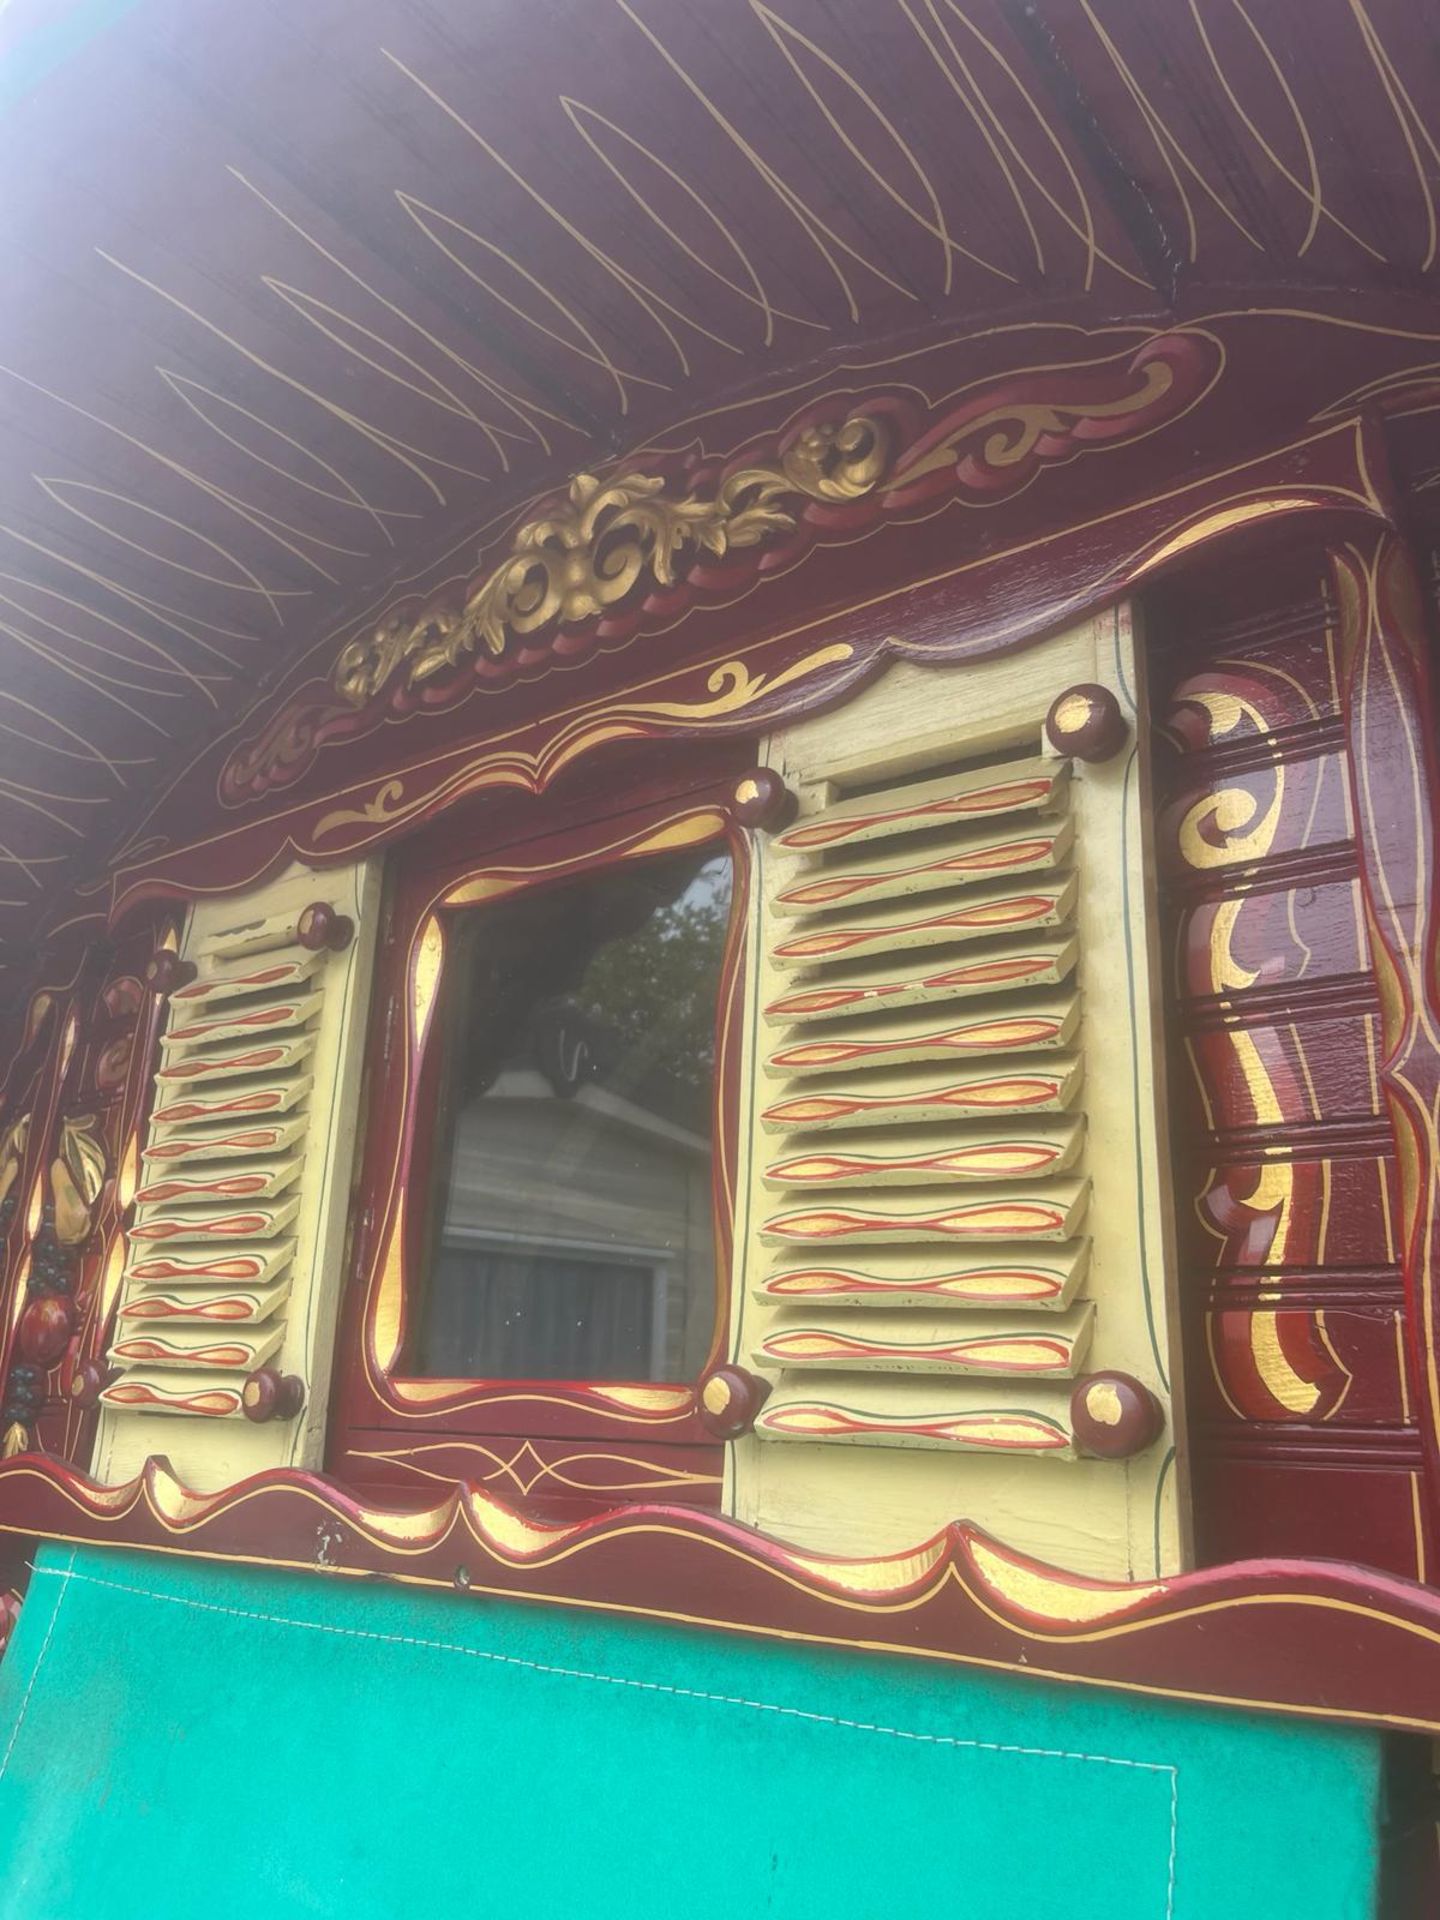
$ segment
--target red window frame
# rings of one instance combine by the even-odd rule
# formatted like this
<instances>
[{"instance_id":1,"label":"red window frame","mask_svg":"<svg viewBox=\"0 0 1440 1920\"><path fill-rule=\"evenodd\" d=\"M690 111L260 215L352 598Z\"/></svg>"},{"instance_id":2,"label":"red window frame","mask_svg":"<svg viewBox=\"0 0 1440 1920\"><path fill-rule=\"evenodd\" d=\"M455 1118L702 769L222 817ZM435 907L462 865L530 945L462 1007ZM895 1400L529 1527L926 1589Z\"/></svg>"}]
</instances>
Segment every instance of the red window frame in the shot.
<instances>
[{"instance_id":1,"label":"red window frame","mask_svg":"<svg viewBox=\"0 0 1440 1920\"><path fill-rule=\"evenodd\" d=\"M368 1042L367 1115L354 1237L331 1417L330 1467L353 1485L414 1488L421 1480L480 1482L511 1502L518 1496L564 1509L663 1497L706 1506L720 1503L723 1448L700 1418L698 1383L725 1353L728 1331L739 1130L738 1105L746 1021L746 938L751 873L746 836L731 817L736 775L728 769L719 777L652 788L644 803L559 821L543 804L522 826L486 837L483 854L475 851L476 834L445 825L392 850L391 888ZM549 887L620 864L710 845L732 855L733 893L717 1006L712 1189L716 1238L716 1313L709 1355L695 1380L669 1383L433 1379L407 1372L405 1363L418 1281L419 1208L430 1190L438 1060L435 1015L443 973L446 927L455 916L528 887Z\"/></svg>"}]
</instances>

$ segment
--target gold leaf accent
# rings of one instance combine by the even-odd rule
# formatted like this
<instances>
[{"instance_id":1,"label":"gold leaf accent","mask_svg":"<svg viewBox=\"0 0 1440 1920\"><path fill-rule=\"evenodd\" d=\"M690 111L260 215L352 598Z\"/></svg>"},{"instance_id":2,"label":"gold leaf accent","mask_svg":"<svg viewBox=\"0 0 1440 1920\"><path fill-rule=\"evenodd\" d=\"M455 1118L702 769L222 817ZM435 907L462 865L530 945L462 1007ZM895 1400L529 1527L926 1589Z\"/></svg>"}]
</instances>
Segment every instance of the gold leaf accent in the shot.
<instances>
[{"instance_id":1,"label":"gold leaf accent","mask_svg":"<svg viewBox=\"0 0 1440 1920\"><path fill-rule=\"evenodd\" d=\"M661 587L674 584L677 557L702 551L719 557L794 528L797 519L787 503L857 501L877 487L889 467L890 436L877 417L859 411L832 425L811 425L772 463L739 469L725 477L714 497L669 497L662 476L625 473L606 479L582 472L573 478L562 506L517 528L507 553L474 588L459 611L429 608L418 616L393 615L367 636L342 650L332 680L341 697L360 706L403 669L407 685L417 685L480 647L499 657L513 637L531 635L555 623L576 624L597 618L625 599L646 575Z\"/></svg>"},{"instance_id":2,"label":"gold leaf accent","mask_svg":"<svg viewBox=\"0 0 1440 1920\"><path fill-rule=\"evenodd\" d=\"M1122 1617L1147 1601L1162 1598L1168 1590L1165 1582L1103 1583L1068 1574L1003 1549L967 1527L964 1540L975 1569L987 1588L1013 1609L1039 1617L1060 1627L1090 1626Z\"/></svg>"},{"instance_id":3,"label":"gold leaf accent","mask_svg":"<svg viewBox=\"0 0 1440 1920\"><path fill-rule=\"evenodd\" d=\"M319 842L350 826L386 826L491 786L508 786L532 793L543 792L560 772L598 746L728 719L810 676L854 658L854 644L836 641L777 672L755 672L738 658L720 663L705 678L708 699L603 704L585 709L559 729L538 753L515 748L487 749L434 788L420 790L407 800L402 780L390 779L363 806L329 811L315 824L314 839Z\"/></svg>"},{"instance_id":4,"label":"gold leaf accent","mask_svg":"<svg viewBox=\"0 0 1440 1920\"><path fill-rule=\"evenodd\" d=\"M15 1119L0 1138L0 1203L6 1199L19 1175L26 1151L31 1123L31 1114L26 1112Z\"/></svg>"},{"instance_id":5,"label":"gold leaf accent","mask_svg":"<svg viewBox=\"0 0 1440 1920\"><path fill-rule=\"evenodd\" d=\"M1086 1389L1084 1403L1086 1412L1093 1421L1108 1427L1119 1427L1123 1419L1123 1411L1117 1390L1111 1382L1102 1380L1091 1383Z\"/></svg>"},{"instance_id":6,"label":"gold leaf accent","mask_svg":"<svg viewBox=\"0 0 1440 1920\"><path fill-rule=\"evenodd\" d=\"M14 1423L5 1430L3 1445L0 1449L0 1457L10 1459L28 1450L30 1442L28 1430L23 1424Z\"/></svg>"},{"instance_id":7,"label":"gold leaf accent","mask_svg":"<svg viewBox=\"0 0 1440 1920\"><path fill-rule=\"evenodd\" d=\"M56 1238L64 1245L77 1245L88 1237L93 1221L93 1212L107 1178L108 1162L99 1134L98 1116L88 1114L68 1117L61 1122L57 1156L51 1167L51 1183L54 1202Z\"/></svg>"}]
</instances>

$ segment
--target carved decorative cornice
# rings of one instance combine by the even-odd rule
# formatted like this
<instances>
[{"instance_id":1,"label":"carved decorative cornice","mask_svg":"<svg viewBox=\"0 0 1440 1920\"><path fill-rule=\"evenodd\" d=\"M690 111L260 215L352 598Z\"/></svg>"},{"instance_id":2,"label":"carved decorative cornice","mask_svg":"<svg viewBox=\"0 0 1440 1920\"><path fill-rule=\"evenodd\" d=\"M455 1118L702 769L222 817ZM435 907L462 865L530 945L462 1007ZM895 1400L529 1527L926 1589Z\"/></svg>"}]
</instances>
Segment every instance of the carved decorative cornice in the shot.
<instances>
[{"instance_id":1,"label":"carved decorative cornice","mask_svg":"<svg viewBox=\"0 0 1440 1920\"><path fill-rule=\"evenodd\" d=\"M727 460L659 455L634 460L610 475L578 474L564 495L539 504L461 591L401 605L341 652L327 681L304 688L228 761L220 780L221 799L233 805L301 778L323 745L369 732L385 718L452 706L481 683L494 687L555 657L573 661L600 643L613 648L649 627L670 626L692 606L729 599L797 564L814 546L861 538L886 521L932 510L951 499L988 507L1024 489L1047 467L1142 438L1179 420L1211 389L1223 367L1223 350L1209 331L1182 329L1154 336L1124 353L1016 373L978 384L926 409L909 390L838 396L812 404L773 435L751 443Z\"/></svg>"},{"instance_id":2,"label":"carved decorative cornice","mask_svg":"<svg viewBox=\"0 0 1440 1920\"><path fill-rule=\"evenodd\" d=\"M414 687L481 646L497 657L516 641L557 626L579 626L622 604L643 581L674 586L677 560L703 553L723 557L794 529L797 519L782 501L854 501L876 488L887 468L892 432L883 417L856 411L837 423L817 423L804 428L772 464L743 467L725 476L712 497L667 496L665 477L629 471L605 480L584 472L575 477L561 506L518 527L503 558L472 589L459 610L427 609L417 617L396 614L342 652L331 679L343 698L362 705L398 675Z\"/></svg>"}]
</instances>

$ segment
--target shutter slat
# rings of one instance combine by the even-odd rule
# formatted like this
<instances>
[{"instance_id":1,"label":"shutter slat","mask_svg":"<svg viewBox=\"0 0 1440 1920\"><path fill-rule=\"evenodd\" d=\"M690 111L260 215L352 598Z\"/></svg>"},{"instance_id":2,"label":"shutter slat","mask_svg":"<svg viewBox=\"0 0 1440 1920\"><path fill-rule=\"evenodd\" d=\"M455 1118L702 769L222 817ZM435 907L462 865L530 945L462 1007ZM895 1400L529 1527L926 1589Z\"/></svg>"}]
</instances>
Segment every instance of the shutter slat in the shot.
<instances>
[{"instance_id":1,"label":"shutter slat","mask_svg":"<svg viewBox=\"0 0 1440 1920\"><path fill-rule=\"evenodd\" d=\"M303 1138L308 1123L303 1116L271 1121L260 1121L240 1126L228 1125L207 1132L193 1133L168 1132L162 1140L153 1140L146 1146L142 1158L148 1167L166 1169L202 1162L248 1158L265 1153L282 1153Z\"/></svg>"},{"instance_id":2,"label":"shutter slat","mask_svg":"<svg viewBox=\"0 0 1440 1920\"><path fill-rule=\"evenodd\" d=\"M241 996L265 992L292 992L315 975L324 964L324 954L301 949L263 965L205 975L175 990L171 997L172 1003L185 1009L222 1003Z\"/></svg>"},{"instance_id":3,"label":"shutter slat","mask_svg":"<svg viewBox=\"0 0 1440 1920\"><path fill-rule=\"evenodd\" d=\"M1059 1111L1070 1106L1079 1095L1083 1068L1076 1057L1041 1057L959 1074L927 1065L871 1070L861 1077L809 1079L761 1112L762 1125L771 1132L815 1132L863 1126Z\"/></svg>"},{"instance_id":4,"label":"shutter slat","mask_svg":"<svg viewBox=\"0 0 1440 1920\"><path fill-rule=\"evenodd\" d=\"M832 912L877 901L904 898L1021 873L1048 871L1058 865L1068 852L1072 834L1070 823L1064 819L1026 832L1014 829L968 837L959 846L950 841L924 859L903 843L896 851L859 862L831 864L780 889L775 896L775 912L786 916Z\"/></svg>"},{"instance_id":5,"label":"shutter slat","mask_svg":"<svg viewBox=\"0 0 1440 1920\"><path fill-rule=\"evenodd\" d=\"M161 1289L140 1293L121 1307L118 1317L122 1326L192 1324L221 1326L257 1324L270 1316L288 1297L288 1284L278 1283L269 1286L235 1287L196 1286L184 1291Z\"/></svg>"},{"instance_id":6,"label":"shutter slat","mask_svg":"<svg viewBox=\"0 0 1440 1920\"><path fill-rule=\"evenodd\" d=\"M147 1211L130 1229L130 1240L148 1247L170 1243L213 1243L272 1239L290 1225L298 1210L298 1199L291 1194L274 1203L255 1203L243 1208L196 1207L178 1212Z\"/></svg>"},{"instance_id":7,"label":"shutter slat","mask_svg":"<svg viewBox=\"0 0 1440 1920\"><path fill-rule=\"evenodd\" d=\"M1021 942L994 943L967 955L915 955L863 967L849 968L820 982L800 982L769 1001L763 1011L771 1023L799 1023L891 1008L900 1009L1001 992L1011 994L1061 982L1074 970L1079 945L1072 935Z\"/></svg>"},{"instance_id":8,"label":"shutter slat","mask_svg":"<svg viewBox=\"0 0 1440 1920\"><path fill-rule=\"evenodd\" d=\"M160 1044L166 1061L220 1046L262 1039L307 1025L320 1008L321 996L316 992L276 999L251 1000L186 1019L167 1031Z\"/></svg>"},{"instance_id":9,"label":"shutter slat","mask_svg":"<svg viewBox=\"0 0 1440 1920\"><path fill-rule=\"evenodd\" d=\"M1013 1191L987 1191L982 1195L884 1196L865 1193L825 1196L805 1206L763 1216L760 1236L769 1244L916 1244L952 1241L999 1243L1068 1240L1078 1231L1090 1196L1087 1182L1061 1181Z\"/></svg>"},{"instance_id":10,"label":"shutter slat","mask_svg":"<svg viewBox=\"0 0 1440 1920\"><path fill-rule=\"evenodd\" d=\"M1018 1244L991 1258L939 1257L931 1248L869 1246L853 1257L776 1267L753 1288L754 1298L775 1306L883 1309L896 1306L1063 1310L1085 1277L1088 1249L1082 1240L1062 1248L1027 1248Z\"/></svg>"},{"instance_id":11,"label":"shutter slat","mask_svg":"<svg viewBox=\"0 0 1440 1920\"><path fill-rule=\"evenodd\" d=\"M314 1048L314 1037L302 1032L268 1039L253 1039L237 1046L191 1053L163 1065L157 1072L156 1081L166 1089L183 1086L286 1072L308 1059Z\"/></svg>"},{"instance_id":12,"label":"shutter slat","mask_svg":"<svg viewBox=\"0 0 1440 1920\"><path fill-rule=\"evenodd\" d=\"M963 823L1015 812L1035 812L1063 805L1069 770L1067 762L1036 758L999 767L975 767L912 784L897 784L882 792L842 800L815 816L800 820L777 836L777 844L786 851L811 854L917 832L941 825Z\"/></svg>"},{"instance_id":13,"label":"shutter slat","mask_svg":"<svg viewBox=\"0 0 1440 1920\"><path fill-rule=\"evenodd\" d=\"M169 1096L152 1113L150 1129L152 1143L156 1135L169 1135L178 1127L210 1126L225 1127L256 1116L284 1114L298 1105L310 1090L308 1077L295 1075L287 1079L265 1080L259 1084L213 1090L188 1088L180 1092L167 1090Z\"/></svg>"},{"instance_id":14,"label":"shutter slat","mask_svg":"<svg viewBox=\"0 0 1440 1920\"><path fill-rule=\"evenodd\" d=\"M797 1384L782 1382L757 1415L755 1431L763 1440L922 1448L1036 1457L1068 1456L1073 1453L1068 1386L1032 1381L1019 1390L1009 1381L888 1380L874 1385L845 1373L822 1380L803 1379Z\"/></svg>"},{"instance_id":15,"label":"shutter slat","mask_svg":"<svg viewBox=\"0 0 1440 1920\"><path fill-rule=\"evenodd\" d=\"M914 1062L983 1058L1068 1046L1074 1041L1080 1010L1077 996L1028 997L1022 1009L1005 1005L963 1015L927 1006L910 1013L863 1016L842 1028L817 1035L803 1034L770 1052L764 1063L771 1076L849 1073L857 1070Z\"/></svg>"},{"instance_id":16,"label":"shutter slat","mask_svg":"<svg viewBox=\"0 0 1440 1920\"><path fill-rule=\"evenodd\" d=\"M283 1338L284 1326L271 1324L252 1331L242 1328L168 1328L163 1332L153 1328L126 1332L110 1346L110 1360L121 1367L135 1364L164 1367L202 1367L207 1369L252 1371L275 1353Z\"/></svg>"},{"instance_id":17,"label":"shutter slat","mask_svg":"<svg viewBox=\"0 0 1440 1920\"><path fill-rule=\"evenodd\" d=\"M983 1131L965 1132L957 1127L889 1128L880 1131L851 1133L835 1143L806 1143L800 1150L769 1162L763 1172L764 1185L772 1189L938 1185L1040 1179L1066 1170L1077 1158L1083 1141L1083 1128L1077 1121L1046 1127L1034 1126L1007 1132Z\"/></svg>"},{"instance_id":18,"label":"shutter slat","mask_svg":"<svg viewBox=\"0 0 1440 1920\"><path fill-rule=\"evenodd\" d=\"M215 1285L244 1288L266 1284L284 1271L292 1259L293 1247L288 1242L279 1246L257 1246L213 1252L182 1250L148 1254L130 1262L126 1278L140 1286L166 1288Z\"/></svg>"},{"instance_id":19,"label":"shutter slat","mask_svg":"<svg viewBox=\"0 0 1440 1920\"><path fill-rule=\"evenodd\" d=\"M779 849L797 858L776 879L768 904L768 963L796 980L767 998L766 1020L784 1030L766 1052L759 1118L776 1143L756 1164L763 1200L757 1233L775 1262L751 1291L764 1308L748 1357L779 1379L755 1426L762 1439L1056 1455L1071 1451L1067 1403L1052 1384L1073 1377L1089 1346L1094 1310L1079 1297L1088 1265L1088 1182L1074 1177L1085 1145L1081 1006L1069 982L1076 965L1077 858L1065 762L1024 759L961 769L826 806L777 835Z\"/></svg>"},{"instance_id":20,"label":"shutter slat","mask_svg":"<svg viewBox=\"0 0 1440 1920\"><path fill-rule=\"evenodd\" d=\"M950 899L912 902L905 899L858 914L826 915L818 925L803 924L773 945L771 959L783 967L838 966L901 946L912 949L983 939L998 934L1054 927L1064 923L1073 911L1076 891L1073 875L1053 880L1037 880L1020 886L975 888Z\"/></svg>"},{"instance_id":21,"label":"shutter slat","mask_svg":"<svg viewBox=\"0 0 1440 1920\"><path fill-rule=\"evenodd\" d=\"M303 1164L297 1155L280 1153L269 1159L249 1159L237 1164L227 1160L216 1166L174 1169L163 1166L134 1196L141 1209L159 1206L171 1209L190 1204L268 1199L288 1188L299 1176Z\"/></svg>"},{"instance_id":22,"label":"shutter slat","mask_svg":"<svg viewBox=\"0 0 1440 1920\"><path fill-rule=\"evenodd\" d=\"M192 1371L174 1372L148 1367L127 1367L118 1379L110 1383L99 1395L99 1405L115 1414L162 1414L207 1420L240 1418L243 1412L243 1374L212 1376Z\"/></svg>"},{"instance_id":23,"label":"shutter slat","mask_svg":"<svg viewBox=\"0 0 1440 1920\"><path fill-rule=\"evenodd\" d=\"M809 1319L776 1324L754 1349L755 1362L794 1368L996 1377L1009 1376L1067 1378L1074 1374L1088 1347L1094 1311L1087 1302L1063 1315L1036 1317L1019 1324L1003 1315L988 1313L937 1317L894 1313L847 1317L839 1326Z\"/></svg>"}]
</instances>

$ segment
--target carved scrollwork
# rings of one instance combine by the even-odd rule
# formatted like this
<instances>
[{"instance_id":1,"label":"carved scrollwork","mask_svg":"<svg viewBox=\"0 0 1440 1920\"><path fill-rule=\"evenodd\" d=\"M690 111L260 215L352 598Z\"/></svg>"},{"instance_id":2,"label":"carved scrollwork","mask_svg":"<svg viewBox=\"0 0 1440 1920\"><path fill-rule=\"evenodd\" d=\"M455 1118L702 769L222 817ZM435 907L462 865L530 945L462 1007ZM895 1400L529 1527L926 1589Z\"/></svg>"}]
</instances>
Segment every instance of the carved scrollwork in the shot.
<instances>
[{"instance_id":1,"label":"carved scrollwork","mask_svg":"<svg viewBox=\"0 0 1440 1920\"><path fill-rule=\"evenodd\" d=\"M804 499L834 503L858 500L877 486L887 471L892 438L882 419L858 411L835 423L815 423L804 428L773 463L742 467L726 476L712 497L667 495L663 476L628 472L606 480L584 472L572 479L565 502L557 510L520 525L504 558L477 584L458 611L432 607L414 619L394 616L341 652L332 681L338 693L358 706L403 670L407 685L416 686L480 647L499 657L514 638L597 619L626 599L646 577L662 587L674 584L678 556L689 551L722 556L796 527L796 516L783 502Z\"/></svg>"},{"instance_id":2,"label":"carved scrollwork","mask_svg":"<svg viewBox=\"0 0 1440 1920\"><path fill-rule=\"evenodd\" d=\"M343 648L327 679L309 682L232 754L219 775L220 798L231 806L301 779L323 747L359 737L395 715L444 710L483 682L495 690L559 657L574 661L596 645L623 645L649 625L671 626L689 607L726 598L799 563L814 546L859 539L889 520L932 511L949 498L989 508L1025 489L1047 469L1170 427L1201 401L1220 378L1225 354L1217 338L1201 328L1178 328L1106 356L982 381L928 406L910 390L836 395L815 402L777 433L719 460L704 454L646 452L609 475L579 474L563 497L537 506L466 586L448 585L422 606L412 600Z\"/></svg>"}]
</instances>

